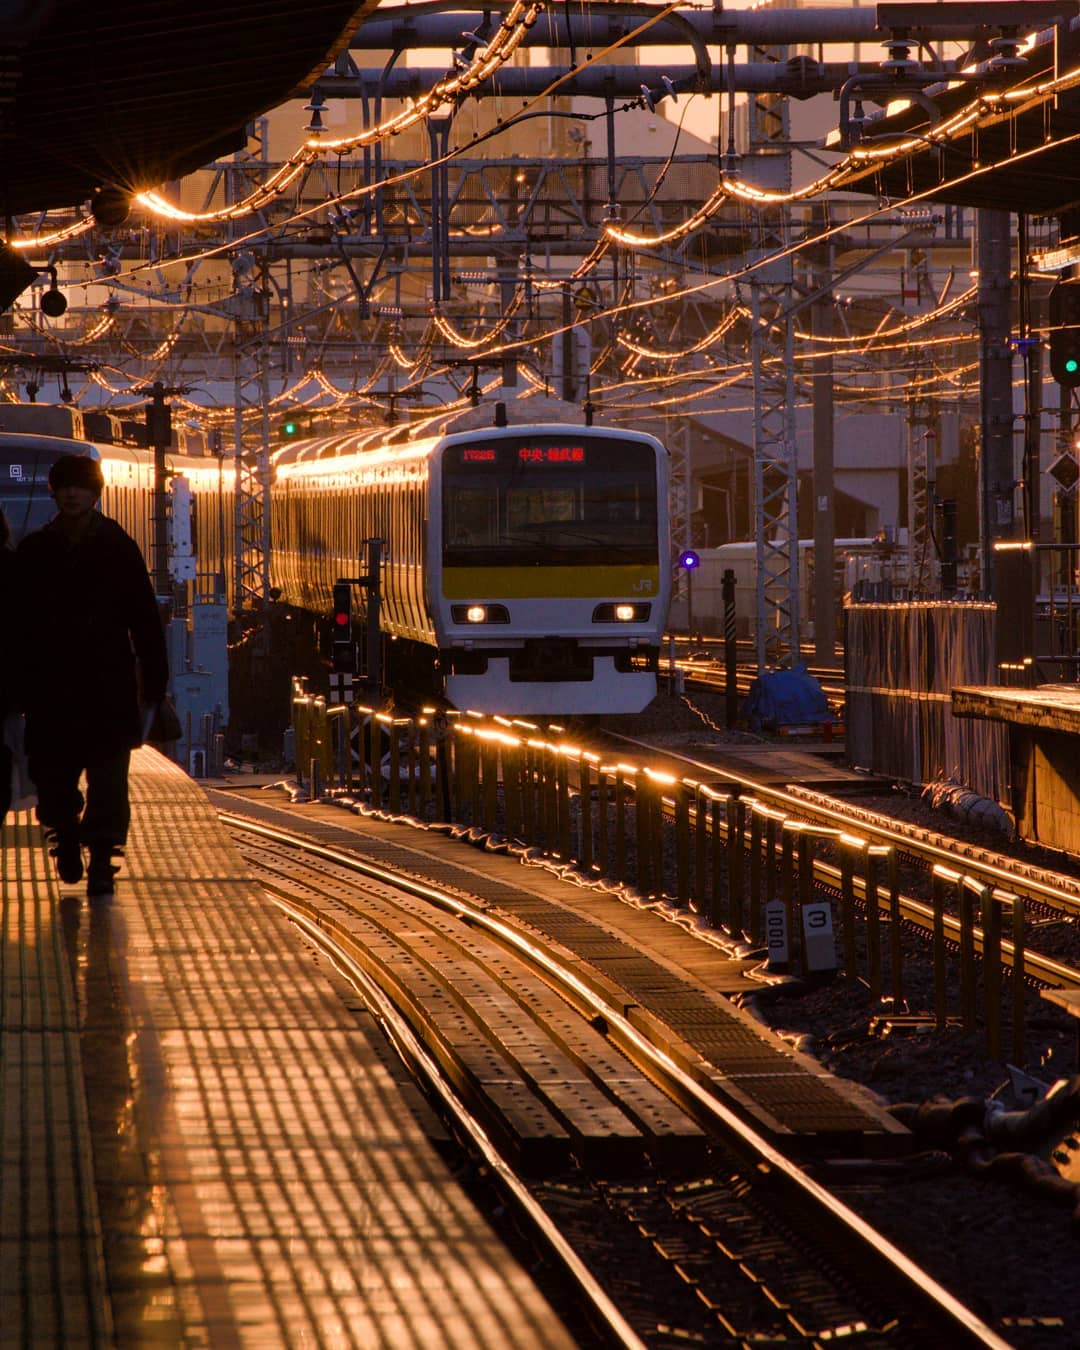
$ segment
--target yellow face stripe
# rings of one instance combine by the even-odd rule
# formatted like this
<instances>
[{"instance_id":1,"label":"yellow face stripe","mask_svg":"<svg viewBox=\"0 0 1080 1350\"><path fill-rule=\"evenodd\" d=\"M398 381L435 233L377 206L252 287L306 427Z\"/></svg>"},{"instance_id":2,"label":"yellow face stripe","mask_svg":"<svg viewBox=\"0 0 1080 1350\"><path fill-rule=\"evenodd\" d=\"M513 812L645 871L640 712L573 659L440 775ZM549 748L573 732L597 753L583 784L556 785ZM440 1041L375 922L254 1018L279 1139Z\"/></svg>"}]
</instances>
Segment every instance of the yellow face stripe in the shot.
<instances>
[{"instance_id":1,"label":"yellow face stripe","mask_svg":"<svg viewBox=\"0 0 1080 1350\"><path fill-rule=\"evenodd\" d=\"M603 599L650 599L658 595L660 578L658 566L646 564L612 566L547 566L488 568L463 567L443 569L443 597L450 600L516 599L554 597L593 597Z\"/></svg>"}]
</instances>

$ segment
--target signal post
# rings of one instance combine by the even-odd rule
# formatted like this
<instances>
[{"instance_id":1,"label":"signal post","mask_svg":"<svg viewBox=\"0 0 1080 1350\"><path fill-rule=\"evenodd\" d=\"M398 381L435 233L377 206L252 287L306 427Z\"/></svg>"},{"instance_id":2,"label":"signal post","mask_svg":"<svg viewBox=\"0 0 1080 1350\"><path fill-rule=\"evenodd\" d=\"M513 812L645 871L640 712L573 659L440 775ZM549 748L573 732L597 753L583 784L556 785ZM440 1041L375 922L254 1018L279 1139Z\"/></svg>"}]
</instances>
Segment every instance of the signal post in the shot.
<instances>
[{"instance_id":1,"label":"signal post","mask_svg":"<svg viewBox=\"0 0 1080 1350\"><path fill-rule=\"evenodd\" d=\"M356 585L366 590L365 642L365 671L363 681L368 699L374 703L380 702L383 694L382 665L382 647L380 626L382 538L371 538L365 541L367 552L367 570L363 575L337 579L333 586L333 600L332 669L330 677L330 703L352 703L358 663L357 643L353 632L352 589Z\"/></svg>"}]
</instances>

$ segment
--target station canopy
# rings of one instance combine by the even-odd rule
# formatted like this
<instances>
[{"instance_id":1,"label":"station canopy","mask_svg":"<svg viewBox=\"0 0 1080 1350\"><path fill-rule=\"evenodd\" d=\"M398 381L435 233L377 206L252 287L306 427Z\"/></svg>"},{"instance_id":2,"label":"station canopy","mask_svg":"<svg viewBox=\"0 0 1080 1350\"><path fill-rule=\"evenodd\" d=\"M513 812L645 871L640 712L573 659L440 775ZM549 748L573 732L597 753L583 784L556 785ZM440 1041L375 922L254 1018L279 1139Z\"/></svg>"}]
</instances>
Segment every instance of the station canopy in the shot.
<instances>
[{"instance_id":1,"label":"station canopy","mask_svg":"<svg viewBox=\"0 0 1080 1350\"><path fill-rule=\"evenodd\" d=\"M1020 53L1024 63L984 82L930 85L909 101L899 91L887 110L862 120L858 147L882 152L858 179L844 183L845 188L903 200L922 195L928 201L979 208L987 207L1053 217L1080 205L1080 31L1067 21L1041 33L1033 47ZM890 149L907 140L911 153L889 155ZM836 132L826 141L830 148L842 149Z\"/></svg>"},{"instance_id":2,"label":"station canopy","mask_svg":"<svg viewBox=\"0 0 1080 1350\"><path fill-rule=\"evenodd\" d=\"M348 43L374 0L97 0L9 0L0 21L0 51L5 77L0 93L0 195L6 215L77 205L102 187L117 187L127 192L156 187L243 145L245 124L296 92L303 92Z\"/></svg>"}]
</instances>

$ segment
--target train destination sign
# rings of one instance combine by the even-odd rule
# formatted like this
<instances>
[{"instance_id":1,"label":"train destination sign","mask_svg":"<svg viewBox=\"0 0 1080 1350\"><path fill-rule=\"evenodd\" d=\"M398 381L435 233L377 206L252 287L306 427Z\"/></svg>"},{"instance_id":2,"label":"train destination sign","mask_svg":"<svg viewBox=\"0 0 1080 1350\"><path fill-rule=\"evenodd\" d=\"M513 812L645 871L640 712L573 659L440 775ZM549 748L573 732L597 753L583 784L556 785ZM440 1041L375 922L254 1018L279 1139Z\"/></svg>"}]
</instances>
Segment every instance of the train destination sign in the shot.
<instances>
[{"instance_id":1,"label":"train destination sign","mask_svg":"<svg viewBox=\"0 0 1080 1350\"><path fill-rule=\"evenodd\" d=\"M550 446L548 447L523 447L518 450L518 459L520 463L537 464L564 464L568 463L581 464L586 460L583 446Z\"/></svg>"},{"instance_id":2,"label":"train destination sign","mask_svg":"<svg viewBox=\"0 0 1080 1350\"><path fill-rule=\"evenodd\" d=\"M525 444L511 451L518 465L568 465L583 466L586 462L586 454L584 446L580 444L547 445ZM460 450L460 461L462 465L486 464L493 465L499 461L499 450L492 446L468 446Z\"/></svg>"}]
</instances>

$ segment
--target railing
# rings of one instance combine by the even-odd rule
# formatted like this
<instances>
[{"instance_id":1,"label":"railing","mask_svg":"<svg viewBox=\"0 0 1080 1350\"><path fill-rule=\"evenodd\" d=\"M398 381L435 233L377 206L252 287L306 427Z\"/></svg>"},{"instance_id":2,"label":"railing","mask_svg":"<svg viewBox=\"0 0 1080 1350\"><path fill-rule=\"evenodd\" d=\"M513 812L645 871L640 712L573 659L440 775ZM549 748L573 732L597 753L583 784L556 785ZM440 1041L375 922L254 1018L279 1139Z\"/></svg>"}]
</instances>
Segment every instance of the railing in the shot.
<instances>
[{"instance_id":1,"label":"railing","mask_svg":"<svg viewBox=\"0 0 1080 1350\"><path fill-rule=\"evenodd\" d=\"M622 889L644 903L666 903L711 930L722 930L745 951L763 950L769 974L825 979L840 967L849 978L863 978L875 1000L888 989L893 1010L906 1010L901 942L901 906L894 849L793 818L728 784L721 787L603 758L566 740L559 727L427 709L418 717L403 718L360 704L329 705L298 683L293 697L293 716L297 777L310 799L327 798L386 817L404 817L467 839L545 860L605 889ZM935 923L933 934L935 972L960 951L961 1018L967 1026L972 976L964 954L976 943L975 912L962 902L959 937ZM986 966L984 1020L988 1042L996 1048L1000 1037L1000 943L992 970ZM984 922L1007 903L1022 931L1022 903L994 893L981 897ZM932 1019L944 1026L949 1014L944 987L936 983ZM1022 1013L1023 946L1012 958L1020 978L1012 981ZM1013 1055L1022 1056L1022 1019ZM841 925L838 943L833 924L837 906ZM974 883L961 879L961 901Z\"/></svg>"},{"instance_id":2,"label":"railing","mask_svg":"<svg viewBox=\"0 0 1080 1350\"><path fill-rule=\"evenodd\" d=\"M1009 615L1009 622L998 626L998 659L1003 683L1030 687L1048 680L1080 682L1080 543L1034 544L1028 541L1009 541L995 546L996 587L1000 611Z\"/></svg>"}]
</instances>

